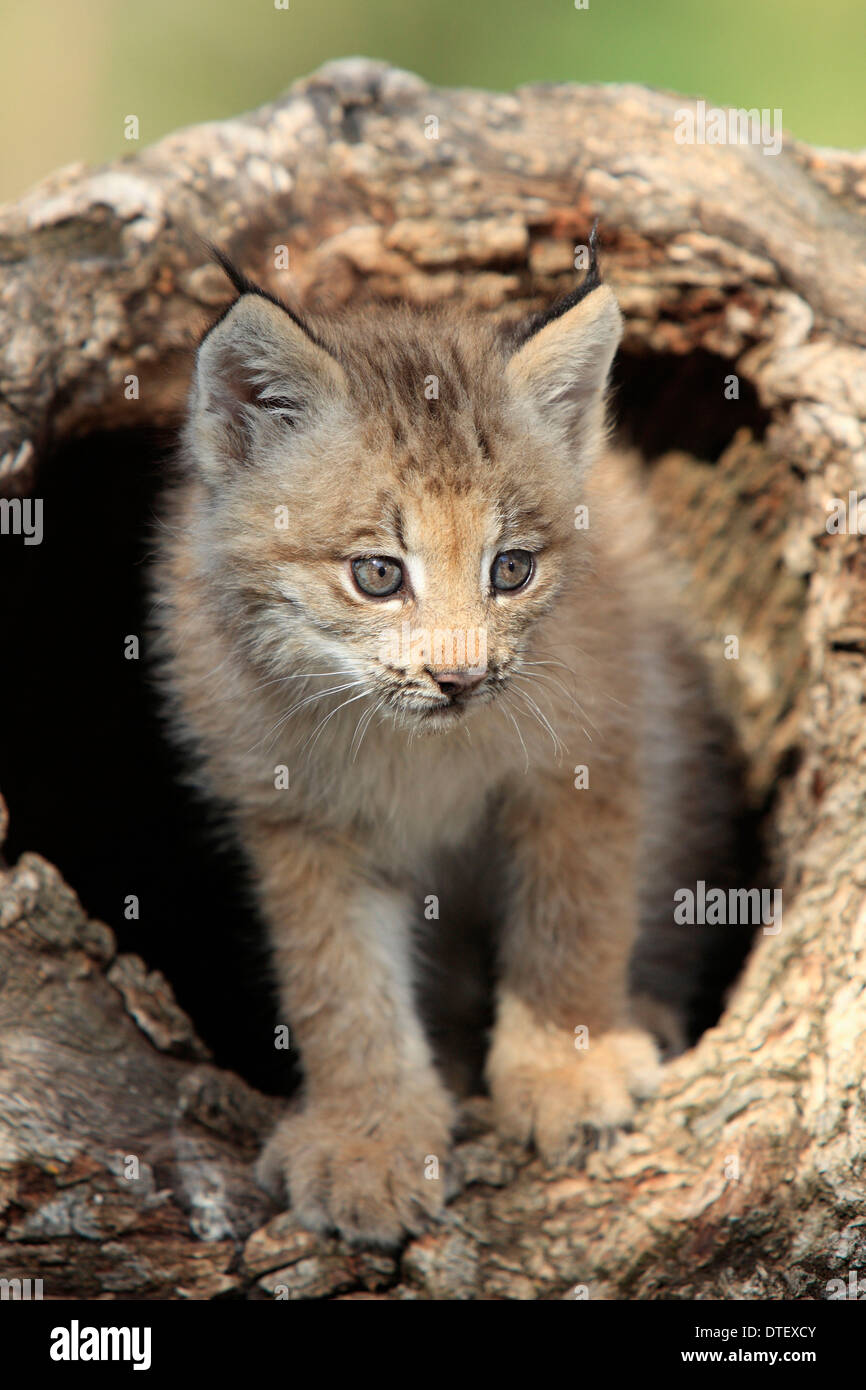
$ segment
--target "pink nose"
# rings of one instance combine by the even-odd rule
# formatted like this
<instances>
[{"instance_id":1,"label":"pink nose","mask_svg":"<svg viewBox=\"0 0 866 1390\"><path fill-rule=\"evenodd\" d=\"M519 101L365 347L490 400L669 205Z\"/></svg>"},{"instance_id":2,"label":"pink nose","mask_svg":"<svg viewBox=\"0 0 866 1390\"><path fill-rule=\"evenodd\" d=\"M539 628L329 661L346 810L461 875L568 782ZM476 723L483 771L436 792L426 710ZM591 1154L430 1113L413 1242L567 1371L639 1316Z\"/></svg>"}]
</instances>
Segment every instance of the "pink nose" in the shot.
<instances>
[{"instance_id":1,"label":"pink nose","mask_svg":"<svg viewBox=\"0 0 866 1390\"><path fill-rule=\"evenodd\" d=\"M463 691L471 690L483 681L487 673L486 668L482 670L475 669L467 670L456 670L440 672L431 670L430 675L443 693L452 697Z\"/></svg>"}]
</instances>

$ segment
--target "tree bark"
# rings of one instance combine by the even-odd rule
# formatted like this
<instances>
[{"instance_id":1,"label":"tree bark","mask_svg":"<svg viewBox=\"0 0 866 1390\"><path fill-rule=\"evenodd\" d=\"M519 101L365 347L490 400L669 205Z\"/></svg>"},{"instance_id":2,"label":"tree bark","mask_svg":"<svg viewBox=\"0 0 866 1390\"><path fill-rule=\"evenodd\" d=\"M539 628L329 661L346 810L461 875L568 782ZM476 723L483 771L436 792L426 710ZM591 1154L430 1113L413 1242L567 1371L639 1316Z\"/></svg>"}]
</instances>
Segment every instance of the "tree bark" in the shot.
<instances>
[{"instance_id":1,"label":"tree bark","mask_svg":"<svg viewBox=\"0 0 866 1390\"><path fill-rule=\"evenodd\" d=\"M110 929L85 917L72 890L36 852L0 872L0 1277L43 1277L47 1296L483 1298L828 1298L828 1282L866 1264L863 1179L866 1162L866 720L866 560L857 533L827 533L828 502L866 483L866 157L788 142L776 158L746 146L678 145L672 136L680 98L635 87L534 87L509 95L436 89L382 64L352 59L326 67L252 115L190 129L104 169L65 168L0 215L0 483L8 497L38 489L40 461L63 441L98 431L173 426L179 418L197 333L231 297L200 239L220 243L255 277L308 309L396 296L420 305L448 299L512 322L573 285L575 249L599 217L605 270L626 314L620 407L646 460L646 480L677 561L688 572L705 653L746 757L754 807L769 811L773 861L785 898L781 931L760 936L719 1024L667 1068L660 1096L643 1106L637 1128L579 1170L553 1174L492 1138L484 1100L465 1106L458 1150L461 1186L442 1226L393 1256L353 1251L303 1232L254 1186L249 1163L279 1104L211 1064L164 978L116 949ZM726 378L737 377L740 406L725 397ZM273 269L287 247L289 272Z\"/></svg>"}]
</instances>

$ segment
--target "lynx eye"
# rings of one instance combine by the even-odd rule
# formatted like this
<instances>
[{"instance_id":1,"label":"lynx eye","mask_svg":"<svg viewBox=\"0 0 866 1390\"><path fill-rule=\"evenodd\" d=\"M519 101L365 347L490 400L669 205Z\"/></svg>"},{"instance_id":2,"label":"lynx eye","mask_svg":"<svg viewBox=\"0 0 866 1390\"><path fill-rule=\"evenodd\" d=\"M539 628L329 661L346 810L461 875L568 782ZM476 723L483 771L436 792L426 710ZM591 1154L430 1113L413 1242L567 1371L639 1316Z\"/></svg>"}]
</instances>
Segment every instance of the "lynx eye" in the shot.
<instances>
[{"instance_id":1,"label":"lynx eye","mask_svg":"<svg viewBox=\"0 0 866 1390\"><path fill-rule=\"evenodd\" d=\"M514 591L522 587L527 583L533 572L533 555L529 551L518 549L499 553L494 559L491 569L491 581L494 589L506 592Z\"/></svg>"},{"instance_id":2,"label":"lynx eye","mask_svg":"<svg viewBox=\"0 0 866 1390\"><path fill-rule=\"evenodd\" d=\"M396 560L386 557L373 556L356 559L351 562L351 568L357 586L363 593L375 597L386 597L395 593L403 584L403 570Z\"/></svg>"}]
</instances>

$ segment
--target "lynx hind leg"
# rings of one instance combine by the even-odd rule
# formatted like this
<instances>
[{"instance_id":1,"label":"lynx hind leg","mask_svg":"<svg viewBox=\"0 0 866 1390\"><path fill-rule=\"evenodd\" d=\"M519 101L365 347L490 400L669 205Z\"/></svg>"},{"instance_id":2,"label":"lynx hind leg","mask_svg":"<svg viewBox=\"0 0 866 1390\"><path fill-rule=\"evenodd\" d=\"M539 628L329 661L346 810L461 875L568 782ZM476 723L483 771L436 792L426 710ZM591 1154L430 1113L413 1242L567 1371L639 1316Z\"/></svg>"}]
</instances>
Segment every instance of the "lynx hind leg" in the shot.
<instances>
[{"instance_id":1,"label":"lynx hind leg","mask_svg":"<svg viewBox=\"0 0 866 1390\"><path fill-rule=\"evenodd\" d=\"M636 1102L653 1094L659 1082L659 1057L653 1039L641 1028L624 1025L588 1037L586 1043L565 1030L539 1025L519 1000L503 998L487 1071L498 1129L504 1137L525 1145L532 1143L546 1162L554 1166L578 1160L588 1149L610 1143L617 1131L630 1125L635 1116Z\"/></svg>"},{"instance_id":2,"label":"lynx hind leg","mask_svg":"<svg viewBox=\"0 0 866 1390\"><path fill-rule=\"evenodd\" d=\"M695 890L698 882L723 888L748 886L757 870L754 836L745 853L742 827L747 817L741 763L731 728L717 708L708 673L683 631L672 623L662 629L661 658L651 664L647 677L648 720L644 778L646 805L640 872L640 927L629 973L636 1016L658 1039L666 1057L682 1051L716 1020L726 985L734 978L749 948L754 929L747 924L679 924L674 917L679 889Z\"/></svg>"},{"instance_id":3,"label":"lynx hind leg","mask_svg":"<svg viewBox=\"0 0 866 1390\"><path fill-rule=\"evenodd\" d=\"M578 1154L592 1137L631 1123L636 1101L653 1092L659 1078L658 1052L651 1037L632 1023L628 995L628 971L637 923L635 865L638 821L630 765L617 766L611 761L600 765L590 786L576 803L571 781L528 788L506 810L505 832L511 848L510 889L500 953L500 988L487 1072L498 1127L504 1136L535 1145L546 1161L558 1163Z\"/></svg>"}]
</instances>

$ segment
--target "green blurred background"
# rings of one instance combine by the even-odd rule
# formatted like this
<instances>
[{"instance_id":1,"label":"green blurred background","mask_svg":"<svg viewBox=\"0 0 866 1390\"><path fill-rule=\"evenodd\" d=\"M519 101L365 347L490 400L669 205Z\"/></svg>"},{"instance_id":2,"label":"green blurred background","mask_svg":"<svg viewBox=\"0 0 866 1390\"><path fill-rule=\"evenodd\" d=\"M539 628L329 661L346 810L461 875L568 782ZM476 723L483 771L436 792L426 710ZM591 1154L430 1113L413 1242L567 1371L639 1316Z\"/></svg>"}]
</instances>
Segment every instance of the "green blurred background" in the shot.
<instances>
[{"instance_id":1,"label":"green blurred background","mask_svg":"<svg viewBox=\"0 0 866 1390\"><path fill-rule=\"evenodd\" d=\"M434 83L505 89L530 81L636 81L705 97L714 104L782 109L785 129L813 143L857 147L866 144L866 0L611 0L590 0L589 10L578 11L570 0L290 0L289 10L277 10L271 0L0 0L0 199L14 197L52 168L76 160L99 161L131 149L123 137L123 116L138 115L143 145L180 125L229 116L262 103L327 59L355 54L379 57L418 72Z\"/></svg>"}]
</instances>

